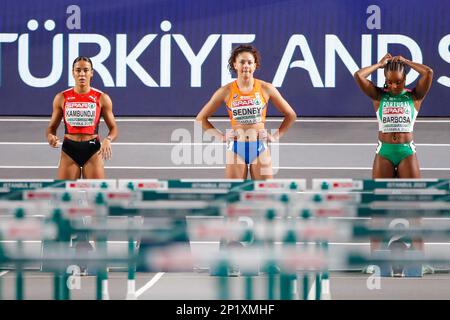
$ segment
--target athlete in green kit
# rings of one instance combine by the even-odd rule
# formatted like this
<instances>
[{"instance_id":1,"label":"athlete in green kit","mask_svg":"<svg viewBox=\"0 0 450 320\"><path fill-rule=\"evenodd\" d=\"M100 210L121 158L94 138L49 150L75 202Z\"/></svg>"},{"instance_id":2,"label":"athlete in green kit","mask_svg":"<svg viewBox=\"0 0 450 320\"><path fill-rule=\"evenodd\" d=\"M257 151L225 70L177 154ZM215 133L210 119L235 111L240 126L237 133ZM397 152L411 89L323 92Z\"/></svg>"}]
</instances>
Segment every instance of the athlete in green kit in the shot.
<instances>
[{"instance_id":1,"label":"athlete in green kit","mask_svg":"<svg viewBox=\"0 0 450 320\"><path fill-rule=\"evenodd\" d=\"M373 165L372 178L420 178L420 171L413 140L413 129L415 121L423 100L431 87L433 73L432 69L427 66L407 60L401 56L392 57L388 52L377 64L361 69L354 74L354 78L361 89L372 100L379 124L378 145ZM394 236L386 244L387 248L396 251L411 249L423 251L423 238L407 239L401 236ZM405 89L406 71L407 66L418 72L420 76L416 87L412 90ZM378 68L384 68L385 82L384 88L379 88L366 78ZM411 271L406 272L403 265L393 264L391 268L391 276L403 276ZM370 239L372 252L381 248L383 240L375 237ZM376 226L383 223L380 219L375 218L371 220L371 225ZM417 226L421 224L421 219L415 219L407 223ZM419 274L423 273L423 269L415 272Z\"/></svg>"},{"instance_id":2,"label":"athlete in green kit","mask_svg":"<svg viewBox=\"0 0 450 320\"><path fill-rule=\"evenodd\" d=\"M353 75L358 85L365 94L371 98L376 112L379 126L378 143L374 162L372 175L373 179L380 178L420 178L420 171L413 139L413 131L414 123L423 101L431 86L433 75L432 69L425 65L410 61L401 56L392 57L388 52L377 64L360 69ZM405 88L407 66L418 72L420 77L415 88L411 91ZM385 82L384 88L379 88L366 78L379 68L384 68Z\"/></svg>"}]
</instances>

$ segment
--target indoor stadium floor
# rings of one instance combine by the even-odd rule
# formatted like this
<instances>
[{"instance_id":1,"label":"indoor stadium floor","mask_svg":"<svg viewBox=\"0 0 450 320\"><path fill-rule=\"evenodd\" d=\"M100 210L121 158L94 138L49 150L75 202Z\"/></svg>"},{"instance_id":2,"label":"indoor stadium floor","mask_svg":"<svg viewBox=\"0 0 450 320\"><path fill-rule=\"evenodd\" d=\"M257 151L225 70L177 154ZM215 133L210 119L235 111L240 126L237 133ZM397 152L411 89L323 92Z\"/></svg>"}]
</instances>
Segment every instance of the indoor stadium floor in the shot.
<instances>
[{"instance_id":1,"label":"indoor stadium floor","mask_svg":"<svg viewBox=\"0 0 450 320\"><path fill-rule=\"evenodd\" d=\"M210 154L211 147L206 141L202 147L199 132L194 132L194 118L118 118L119 138L113 145L113 158L105 164L107 177L112 179L119 178L148 178L169 179L198 178L219 179L224 177L224 163L225 147L216 146L219 154L212 159L213 163L206 163L200 159L194 159L194 152L200 151L203 156ZM331 118L300 118L275 147L279 150L279 156L272 150L272 159L276 178L298 178L307 179L309 184L312 178L359 178L370 179L373 160L377 143L377 123L375 118ZM0 179L26 178L55 179L60 150L49 148L45 138L45 132L49 118L15 118L1 117L0 122ZM419 118L416 123L414 132L418 158L423 178L449 178L450 172L448 161L450 157L450 145L446 140L450 131L450 119L442 118ZM223 131L229 124L226 118L213 118L212 122ZM171 153L178 154L183 149L183 163L175 164L171 161ZM267 129L277 128L281 120L276 118L267 120ZM105 136L106 125L102 123L100 127L100 136ZM57 135L62 138L64 128L61 124ZM190 132L181 140L178 134Z\"/></svg>"},{"instance_id":2,"label":"indoor stadium floor","mask_svg":"<svg viewBox=\"0 0 450 320\"><path fill-rule=\"evenodd\" d=\"M282 139L279 145L279 162L274 155L275 178L307 179L307 187L311 189L311 178L371 178L371 168L377 142L377 119L357 118L300 118ZM201 145L201 141L194 139L194 118L118 118L119 139L113 143L113 158L105 164L108 179L131 178L147 178L170 179L197 178L220 179L224 174L224 162L206 164L194 162L194 150L205 152L207 145ZM0 179L55 179L60 149L51 149L45 140L45 131L49 119L26 117L21 118L1 117L0 122ZM426 275L422 278L381 278L380 289L368 290L367 282L371 275L358 272L330 272L331 299L450 299L450 274L444 273ZM217 278L201 272L187 273L138 273L136 283L138 299L178 299L183 300L200 299L217 299ZM449 119L443 118L417 119L415 130L415 141L423 178L449 178L450 145L445 139L450 133ZM25 299L52 299L52 275L31 270L25 274ZM128 273L122 271L109 272L110 299L125 299ZM95 278L91 276L81 277L81 290L71 290L71 299L95 299ZM0 272L3 299L14 299L14 271ZM230 299L244 299L243 277L230 277L231 290ZM175 148L183 148L191 153L190 161L176 165L170 160ZM265 275L255 281L255 299L265 299ZM229 121L224 118L214 118L213 123L220 129L225 129ZM189 132L192 140L180 140L173 136L174 132ZM268 129L276 128L281 120L274 118L267 120ZM106 126L102 123L100 133L104 137ZM63 124L58 131L59 138L63 137ZM225 148L218 145L219 152L225 153ZM297 289L295 298L301 298L299 289Z\"/></svg>"}]
</instances>

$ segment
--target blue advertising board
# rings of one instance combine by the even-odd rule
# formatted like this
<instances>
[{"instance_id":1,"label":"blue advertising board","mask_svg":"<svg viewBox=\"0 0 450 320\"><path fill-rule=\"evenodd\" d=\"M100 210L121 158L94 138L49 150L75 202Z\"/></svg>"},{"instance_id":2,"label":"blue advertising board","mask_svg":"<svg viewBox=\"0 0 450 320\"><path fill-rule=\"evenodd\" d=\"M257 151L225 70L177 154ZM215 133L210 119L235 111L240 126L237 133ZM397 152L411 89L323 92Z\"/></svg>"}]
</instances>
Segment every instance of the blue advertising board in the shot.
<instances>
[{"instance_id":1,"label":"blue advertising board","mask_svg":"<svg viewBox=\"0 0 450 320\"><path fill-rule=\"evenodd\" d=\"M241 43L251 43L261 51L262 65L255 76L275 85L300 116L375 116L370 101L358 88L352 76L357 69L376 63L387 52L429 65L434 71L433 85L421 109L421 116L450 116L450 0L402 0L392 1L370 0L231 0L225 1L203 0L19 0L1 0L0 5L0 115L51 115L54 94L73 85L71 71L73 59L79 55L92 56L95 72L92 86L108 93L112 97L115 115L130 116L194 116L218 88L233 79L226 66L231 49ZM407 87L413 88L419 76L412 70L407 77ZM379 74L374 73L370 79L382 87L384 79L381 69ZM269 107L269 115L279 114L274 107ZM216 115L226 115L225 108L221 108Z\"/></svg>"}]
</instances>

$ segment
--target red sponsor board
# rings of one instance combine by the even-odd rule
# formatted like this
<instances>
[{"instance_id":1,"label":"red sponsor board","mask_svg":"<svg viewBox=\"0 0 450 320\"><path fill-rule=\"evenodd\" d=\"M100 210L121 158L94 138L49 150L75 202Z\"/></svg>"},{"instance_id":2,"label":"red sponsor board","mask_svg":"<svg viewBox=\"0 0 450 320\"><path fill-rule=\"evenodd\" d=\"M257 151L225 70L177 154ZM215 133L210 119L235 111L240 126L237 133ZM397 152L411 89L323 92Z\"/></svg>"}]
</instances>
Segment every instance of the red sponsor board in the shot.
<instances>
[{"instance_id":1,"label":"red sponsor board","mask_svg":"<svg viewBox=\"0 0 450 320\"><path fill-rule=\"evenodd\" d=\"M32 192L31 192L27 192L29 193L26 193L25 198L29 200L33 199L34 200L50 200L53 198L51 193Z\"/></svg>"},{"instance_id":2,"label":"red sponsor board","mask_svg":"<svg viewBox=\"0 0 450 320\"><path fill-rule=\"evenodd\" d=\"M68 209L68 215L71 217L76 217L91 216L95 216L95 212L96 213L94 208L72 208Z\"/></svg>"},{"instance_id":3,"label":"red sponsor board","mask_svg":"<svg viewBox=\"0 0 450 320\"><path fill-rule=\"evenodd\" d=\"M39 225L33 224L24 224L22 225L13 225L9 227L6 231L6 238L9 239L40 239L42 236L42 229Z\"/></svg>"},{"instance_id":4,"label":"red sponsor board","mask_svg":"<svg viewBox=\"0 0 450 320\"><path fill-rule=\"evenodd\" d=\"M107 196L108 199L123 199L127 200L131 198L131 194L129 193L108 193Z\"/></svg>"},{"instance_id":5,"label":"red sponsor board","mask_svg":"<svg viewBox=\"0 0 450 320\"><path fill-rule=\"evenodd\" d=\"M353 182L334 182L333 184L333 188L337 189L338 188L353 188Z\"/></svg>"},{"instance_id":6,"label":"red sponsor board","mask_svg":"<svg viewBox=\"0 0 450 320\"><path fill-rule=\"evenodd\" d=\"M269 194L255 194L249 193L244 196L245 200L269 200L271 199L271 195Z\"/></svg>"},{"instance_id":7,"label":"red sponsor board","mask_svg":"<svg viewBox=\"0 0 450 320\"><path fill-rule=\"evenodd\" d=\"M330 194L326 196L326 200L331 201L349 201L353 199L353 197L347 194Z\"/></svg>"}]
</instances>

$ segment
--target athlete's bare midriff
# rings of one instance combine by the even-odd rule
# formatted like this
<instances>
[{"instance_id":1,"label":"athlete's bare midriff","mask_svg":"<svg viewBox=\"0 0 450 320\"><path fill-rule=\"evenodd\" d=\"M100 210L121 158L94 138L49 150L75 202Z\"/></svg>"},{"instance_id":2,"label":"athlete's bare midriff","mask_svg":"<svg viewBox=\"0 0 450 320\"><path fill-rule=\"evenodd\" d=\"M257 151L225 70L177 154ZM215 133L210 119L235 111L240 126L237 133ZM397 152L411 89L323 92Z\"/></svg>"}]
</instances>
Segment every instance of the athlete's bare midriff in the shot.
<instances>
[{"instance_id":1,"label":"athlete's bare midriff","mask_svg":"<svg viewBox=\"0 0 450 320\"><path fill-rule=\"evenodd\" d=\"M392 144L403 144L411 142L413 139L413 133L411 132L405 132L385 133L380 132L379 131L378 136L379 141Z\"/></svg>"},{"instance_id":2,"label":"athlete's bare midriff","mask_svg":"<svg viewBox=\"0 0 450 320\"><path fill-rule=\"evenodd\" d=\"M237 141L257 141L260 134L259 132L265 130L265 126L264 123L259 123L255 124L247 125L238 124L232 127L232 128L235 132L235 136Z\"/></svg>"},{"instance_id":3,"label":"athlete's bare midriff","mask_svg":"<svg viewBox=\"0 0 450 320\"><path fill-rule=\"evenodd\" d=\"M88 141L93 139L97 137L99 135L95 134L65 134L64 137L74 141L78 141L79 142L84 141Z\"/></svg>"}]
</instances>

